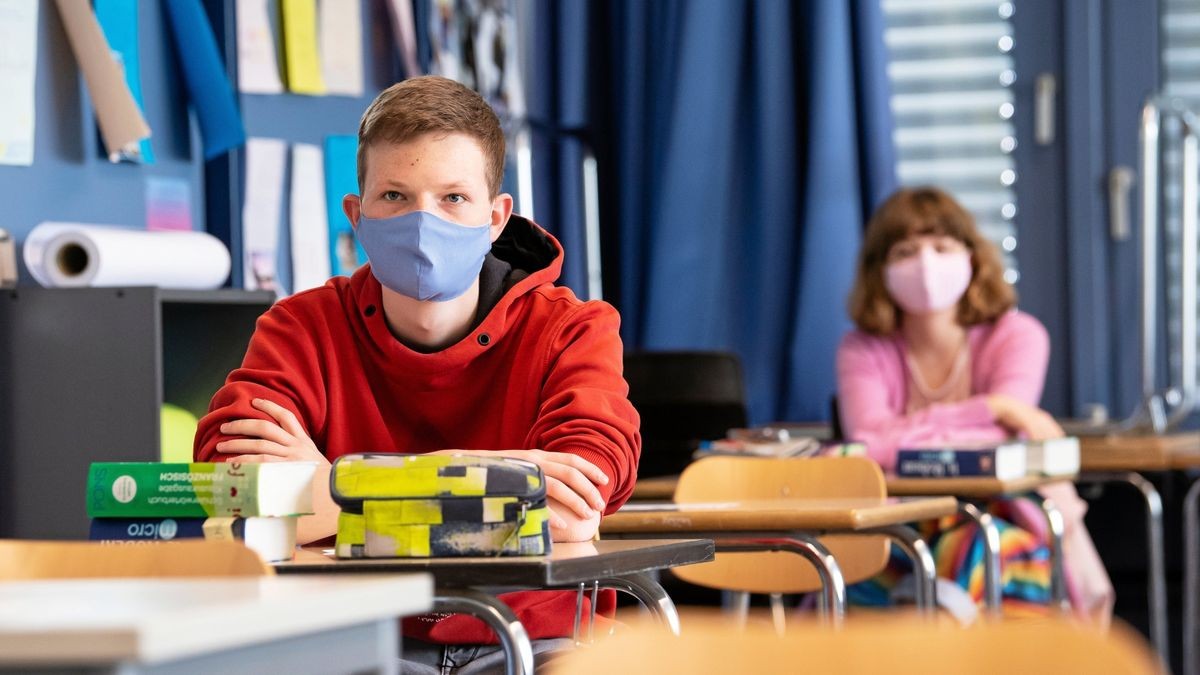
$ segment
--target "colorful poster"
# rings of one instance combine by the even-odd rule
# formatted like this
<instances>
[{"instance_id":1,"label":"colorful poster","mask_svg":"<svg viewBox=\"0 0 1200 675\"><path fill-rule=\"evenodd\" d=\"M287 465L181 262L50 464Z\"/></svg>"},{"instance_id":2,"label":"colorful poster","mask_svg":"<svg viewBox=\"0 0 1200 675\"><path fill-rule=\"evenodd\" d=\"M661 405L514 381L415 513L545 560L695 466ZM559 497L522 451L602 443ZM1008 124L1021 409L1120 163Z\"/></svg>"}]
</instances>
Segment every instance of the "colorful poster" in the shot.
<instances>
[{"instance_id":1,"label":"colorful poster","mask_svg":"<svg viewBox=\"0 0 1200 675\"><path fill-rule=\"evenodd\" d=\"M281 0L281 22L283 27L286 68L288 89L294 93L313 95L320 95L326 93L326 87L322 76L321 65L318 53L316 7L315 0Z\"/></svg>"},{"instance_id":2,"label":"colorful poster","mask_svg":"<svg viewBox=\"0 0 1200 675\"><path fill-rule=\"evenodd\" d=\"M287 157L287 143L281 139L261 138L248 138L245 148L246 184L242 222L243 250L243 286L249 290L272 290L282 295L287 293L280 287L277 266L278 243L281 226L282 201Z\"/></svg>"},{"instance_id":3,"label":"colorful poster","mask_svg":"<svg viewBox=\"0 0 1200 675\"><path fill-rule=\"evenodd\" d=\"M515 121L521 121L526 115L525 97L520 70L516 19L509 3L502 0L426 0L431 6L428 30L433 49L431 73L454 79L477 91L491 104L508 131Z\"/></svg>"},{"instance_id":4,"label":"colorful poster","mask_svg":"<svg viewBox=\"0 0 1200 675\"><path fill-rule=\"evenodd\" d=\"M388 6L392 27L392 33L396 43L395 47L404 69L405 77L415 77L422 74L417 53L416 31L413 8L413 0L389 0Z\"/></svg>"},{"instance_id":5,"label":"colorful poster","mask_svg":"<svg viewBox=\"0 0 1200 675\"><path fill-rule=\"evenodd\" d=\"M329 94L361 97L364 92L362 23L360 0L321 0L319 15L320 27L319 35L322 75Z\"/></svg>"},{"instance_id":6,"label":"colorful poster","mask_svg":"<svg viewBox=\"0 0 1200 675\"><path fill-rule=\"evenodd\" d=\"M117 62L109 49L107 41L96 17L88 3L69 0L57 0L57 5L70 45L85 79L109 160L115 162L125 159L137 160L140 156L141 141L150 136L150 130Z\"/></svg>"},{"instance_id":7,"label":"colorful poster","mask_svg":"<svg viewBox=\"0 0 1200 675\"><path fill-rule=\"evenodd\" d=\"M276 94L284 92L280 76L275 38L272 28L268 7L268 0L239 0L235 4L236 10L239 90L244 93L267 94Z\"/></svg>"},{"instance_id":8,"label":"colorful poster","mask_svg":"<svg viewBox=\"0 0 1200 675\"><path fill-rule=\"evenodd\" d=\"M186 179L170 177L151 176L146 179L145 191L146 229L152 231L193 231L191 193L191 187Z\"/></svg>"},{"instance_id":9,"label":"colorful poster","mask_svg":"<svg viewBox=\"0 0 1200 675\"><path fill-rule=\"evenodd\" d=\"M350 275L367 260L365 253L355 238L353 229L342 208L342 199L346 194L359 194L357 179L357 137L349 135L327 136L325 144L325 178L331 266L333 275Z\"/></svg>"},{"instance_id":10,"label":"colorful poster","mask_svg":"<svg viewBox=\"0 0 1200 675\"><path fill-rule=\"evenodd\" d=\"M322 150L318 145L296 144L292 146L292 170L290 196L290 221L292 276L292 290L296 292L323 285L331 275L331 262L329 252L329 230L324 195L325 185Z\"/></svg>"}]
</instances>

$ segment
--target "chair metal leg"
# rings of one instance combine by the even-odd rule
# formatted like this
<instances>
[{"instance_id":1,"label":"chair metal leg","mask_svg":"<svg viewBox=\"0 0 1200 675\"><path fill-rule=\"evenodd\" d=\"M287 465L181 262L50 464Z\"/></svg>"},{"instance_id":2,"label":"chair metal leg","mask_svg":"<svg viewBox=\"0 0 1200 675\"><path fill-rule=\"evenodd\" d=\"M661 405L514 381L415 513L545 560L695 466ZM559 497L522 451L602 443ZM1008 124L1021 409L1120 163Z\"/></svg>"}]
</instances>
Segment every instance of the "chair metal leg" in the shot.
<instances>
[{"instance_id":1,"label":"chair metal leg","mask_svg":"<svg viewBox=\"0 0 1200 675\"><path fill-rule=\"evenodd\" d=\"M717 552L743 552L788 551L801 554L814 565L822 582L822 598L826 609L822 614L835 626L840 627L844 621L846 598L846 590L844 578L834 556L813 536L803 533L792 533L786 537L778 537L755 539L721 538L716 541Z\"/></svg>"},{"instance_id":2,"label":"chair metal leg","mask_svg":"<svg viewBox=\"0 0 1200 675\"><path fill-rule=\"evenodd\" d=\"M994 618L999 618L1002 612L1001 597L1002 586L1001 575L1001 545L999 531L991 514L969 502L959 502L959 513L977 524L982 535L985 549L984 562L984 601L989 614Z\"/></svg>"},{"instance_id":3,"label":"chair metal leg","mask_svg":"<svg viewBox=\"0 0 1200 675\"><path fill-rule=\"evenodd\" d=\"M534 675L534 660L531 642L524 627L509 608L495 596L468 589L437 589L433 598L433 610L437 612L458 613L465 613L479 618L495 631L506 656L506 675Z\"/></svg>"},{"instance_id":4,"label":"chair metal leg","mask_svg":"<svg viewBox=\"0 0 1200 675\"><path fill-rule=\"evenodd\" d=\"M730 610L733 614L735 625L740 629L744 628L748 619L750 603L750 593L738 591L731 591L729 596L731 604Z\"/></svg>"},{"instance_id":5,"label":"chair metal leg","mask_svg":"<svg viewBox=\"0 0 1200 675\"><path fill-rule=\"evenodd\" d=\"M778 635L783 636L785 632L786 621L783 595L779 593L772 593L769 597L773 623L775 630Z\"/></svg>"},{"instance_id":6,"label":"chair metal leg","mask_svg":"<svg viewBox=\"0 0 1200 675\"><path fill-rule=\"evenodd\" d=\"M1152 483L1138 472L1121 473L1087 473L1079 476L1076 483L1124 483L1134 486L1141 495L1146 508L1146 539L1149 568L1148 600L1151 640L1160 657L1166 662L1169 658L1169 645L1167 627L1167 609L1165 567L1165 554L1163 546L1163 508L1161 496Z\"/></svg>"},{"instance_id":7,"label":"chair metal leg","mask_svg":"<svg viewBox=\"0 0 1200 675\"><path fill-rule=\"evenodd\" d=\"M1064 612L1070 612L1070 602L1067 591L1065 576L1065 562L1063 550L1063 540L1065 529L1065 523L1061 512L1049 498L1034 499L1039 503L1047 521L1051 559L1051 596L1054 603Z\"/></svg>"},{"instance_id":8,"label":"chair metal leg","mask_svg":"<svg viewBox=\"0 0 1200 675\"><path fill-rule=\"evenodd\" d=\"M1185 675L1197 675L1200 671L1200 656L1197 652L1196 640L1200 638L1197 632L1200 627L1200 619L1197 615L1200 611L1200 578L1200 515L1197 510L1200 499L1200 480L1195 480L1186 494L1183 507L1184 525L1185 562L1184 596L1185 604L1183 619L1183 667Z\"/></svg>"},{"instance_id":9,"label":"chair metal leg","mask_svg":"<svg viewBox=\"0 0 1200 675\"><path fill-rule=\"evenodd\" d=\"M936 564L928 545L913 528L906 525L893 525L861 531L865 534L882 534L898 545L912 561L915 586L916 605L920 612L927 615L937 615L937 575Z\"/></svg>"}]
</instances>

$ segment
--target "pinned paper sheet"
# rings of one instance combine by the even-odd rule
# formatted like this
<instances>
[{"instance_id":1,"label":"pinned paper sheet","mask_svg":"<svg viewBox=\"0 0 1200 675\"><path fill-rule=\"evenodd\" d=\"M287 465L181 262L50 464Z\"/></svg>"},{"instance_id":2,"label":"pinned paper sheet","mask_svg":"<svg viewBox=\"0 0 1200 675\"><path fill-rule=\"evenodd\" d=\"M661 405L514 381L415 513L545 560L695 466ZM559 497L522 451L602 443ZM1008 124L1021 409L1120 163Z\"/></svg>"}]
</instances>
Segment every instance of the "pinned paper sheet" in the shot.
<instances>
[{"instance_id":1,"label":"pinned paper sheet","mask_svg":"<svg viewBox=\"0 0 1200 675\"><path fill-rule=\"evenodd\" d=\"M515 16L501 2L493 6L478 6L479 12L472 24L475 33L470 37L473 43L475 88L492 106L501 120L522 119L527 112L518 56L518 47L520 43Z\"/></svg>"},{"instance_id":2,"label":"pinned paper sheet","mask_svg":"<svg viewBox=\"0 0 1200 675\"><path fill-rule=\"evenodd\" d=\"M325 174L330 256L333 275L350 275L367 260L365 253L355 238L352 227L342 208L342 199L347 194L358 194L356 159L357 147L357 137L348 135L327 136L325 146Z\"/></svg>"},{"instance_id":3,"label":"pinned paper sheet","mask_svg":"<svg viewBox=\"0 0 1200 675\"><path fill-rule=\"evenodd\" d=\"M112 53L122 71L126 83L136 103L144 116L144 106L140 81L140 62L138 42L138 0L95 0L94 5L96 16ZM130 157L126 159L137 160L144 164L154 164L155 160L150 138L141 139L138 157Z\"/></svg>"},{"instance_id":4,"label":"pinned paper sheet","mask_svg":"<svg viewBox=\"0 0 1200 675\"><path fill-rule=\"evenodd\" d=\"M283 88L279 73L276 46L267 4L268 0L239 0L235 3L236 13L238 61L238 81L240 91L247 93L270 94L282 93Z\"/></svg>"},{"instance_id":5,"label":"pinned paper sheet","mask_svg":"<svg viewBox=\"0 0 1200 675\"><path fill-rule=\"evenodd\" d=\"M145 191L146 225L148 231L189 231L193 230L191 206L191 187L187 180L179 178L151 176L147 178Z\"/></svg>"},{"instance_id":6,"label":"pinned paper sheet","mask_svg":"<svg viewBox=\"0 0 1200 675\"><path fill-rule=\"evenodd\" d=\"M320 26L320 55L323 78L329 94L345 95L358 97L363 95L363 52L361 6L360 0L321 0L319 16Z\"/></svg>"},{"instance_id":7,"label":"pinned paper sheet","mask_svg":"<svg viewBox=\"0 0 1200 675\"><path fill-rule=\"evenodd\" d=\"M475 89L475 82L470 62L464 62L463 48L468 45L469 36L465 29L467 8L463 8L461 13L452 0L432 0L429 24L426 28L432 49L431 62L431 74L438 75L457 81L470 88Z\"/></svg>"},{"instance_id":8,"label":"pinned paper sheet","mask_svg":"<svg viewBox=\"0 0 1200 675\"><path fill-rule=\"evenodd\" d=\"M415 77L422 74L417 55L417 47L415 25L412 0L388 0L388 7L397 51L407 77Z\"/></svg>"},{"instance_id":9,"label":"pinned paper sheet","mask_svg":"<svg viewBox=\"0 0 1200 675\"><path fill-rule=\"evenodd\" d=\"M307 144L295 144L292 149L292 172L290 194L292 281L293 291L298 292L323 285L331 275L331 264L329 254L329 234L324 195L325 186L322 149L318 146Z\"/></svg>"},{"instance_id":10,"label":"pinned paper sheet","mask_svg":"<svg viewBox=\"0 0 1200 675\"><path fill-rule=\"evenodd\" d=\"M203 140L205 158L210 160L245 142L245 132L232 89L208 18L198 0L166 0L165 4L178 54L183 71L190 101L200 127Z\"/></svg>"},{"instance_id":11,"label":"pinned paper sheet","mask_svg":"<svg viewBox=\"0 0 1200 675\"><path fill-rule=\"evenodd\" d=\"M0 164L30 166L33 161L35 122L35 92L39 2L24 0L0 0L0 45L5 45L0 51L0 91L4 92L4 104L0 106Z\"/></svg>"},{"instance_id":12,"label":"pinned paper sheet","mask_svg":"<svg viewBox=\"0 0 1200 675\"><path fill-rule=\"evenodd\" d=\"M286 142L280 139L251 138L246 141L245 155L246 173L246 187L242 219L244 287L250 290L273 290L282 295L277 270L277 257L287 152Z\"/></svg>"},{"instance_id":13,"label":"pinned paper sheet","mask_svg":"<svg viewBox=\"0 0 1200 675\"><path fill-rule=\"evenodd\" d=\"M320 95L327 91L322 75L318 53L316 11L316 0L281 0L281 14L284 36L284 47L288 85L290 91L301 94Z\"/></svg>"},{"instance_id":14,"label":"pinned paper sheet","mask_svg":"<svg viewBox=\"0 0 1200 675\"><path fill-rule=\"evenodd\" d=\"M150 131L132 94L119 65L113 57L96 17L88 3L71 0L57 0L57 6L73 51L84 76L94 106L109 160L115 162L125 158L140 159L140 142L150 136Z\"/></svg>"}]
</instances>

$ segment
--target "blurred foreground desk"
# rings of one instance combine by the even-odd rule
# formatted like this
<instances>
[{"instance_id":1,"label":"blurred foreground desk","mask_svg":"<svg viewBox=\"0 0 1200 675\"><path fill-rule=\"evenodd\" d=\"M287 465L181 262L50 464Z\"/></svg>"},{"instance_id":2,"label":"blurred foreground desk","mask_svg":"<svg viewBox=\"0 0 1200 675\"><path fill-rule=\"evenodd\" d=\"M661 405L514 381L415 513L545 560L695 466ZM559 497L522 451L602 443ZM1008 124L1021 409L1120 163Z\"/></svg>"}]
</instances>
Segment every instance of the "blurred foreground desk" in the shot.
<instances>
[{"instance_id":1,"label":"blurred foreground desk","mask_svg":"<svg viewBox=\"0 0 1200 675\"><path fill-rule=\"evenodd\" d=\"M425 612L431 607L432 583L427 574L345 578L235 578L172 580L154 579L112 579L0 582L0 672L143 673L317 673L367 671L395 674L399 669L397 617Z\"/></svg>"},{"instance_id":2,"label":"blurred foreground desk","mask_svg":"<svg viewBox=\"0 0 1200 675\"><path fill-rule=\"evenodd\" d=\"M301 549L294 560L274 564L279 574L315 573L320 574L423 572L433 575L436 588L433 599L433 611L469 614L478 617L497 633L508 659L509 674L533 674L532 648L526 631L509 608L489 591L497 589L540 589L569 587L580 594L577 605L576 628L578 633L584 588L614 588L634 595L655 617L675 634L679 634L678 614L668 595L647 572L711 560L714 554L713 542L705 539L635 541L602 541L578 543L555 543L549 556L466 557L365 559L336 559L328 549Z\"/></svg>"},{"instance_id":3,"label":"blurred foreground desk","mask_svg":"<svg viewBox=\"0 0 1200 675\"><path fill-rule=\"evenodd\" d=\"M845 588L844 578L835 558L816 537L829 534L854 535L883 535L898 543L914 561L918 605L929 612L936 609L936 570L929 548L906 523L952 515L957 509L956 500L946 497L905 499L780 499L727 502L662 503L631 503L602 520L600 530L605 537L696 536L714 540L717 552L791 551L803 555L817 568L824 590L824 603L836 624L844 614Z\"/></svg>"}]
</instances>

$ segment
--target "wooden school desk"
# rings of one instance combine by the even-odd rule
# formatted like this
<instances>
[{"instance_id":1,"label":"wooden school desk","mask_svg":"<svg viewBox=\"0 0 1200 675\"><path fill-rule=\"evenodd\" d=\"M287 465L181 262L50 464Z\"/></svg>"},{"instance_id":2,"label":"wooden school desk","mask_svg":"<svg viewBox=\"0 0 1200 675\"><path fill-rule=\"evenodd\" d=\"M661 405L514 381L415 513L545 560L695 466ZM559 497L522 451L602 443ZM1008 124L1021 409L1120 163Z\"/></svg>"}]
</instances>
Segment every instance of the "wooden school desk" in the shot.
<instances>
[{"instance_id":1,"label":"wooden school desk","mask_svg":"<svg viewBox=\"0 0 1200 675\"><path fill-rule=\"evenodd\" d=\"M985 605L993 615L1000 616L1002 596L1000 534L991 515L969 500L986 500L1024 495L1046 485L1073 480L1073 476L1048 476L1034 475L1007 480L984 477L942 478L914 478L889 476L887 480L888 493L895 496L938 495L949 495L959 498L958 514L974 522L980 529L985 549L984 564L984 593ZM1064 522L1061 513L1049 500L1038 499L1038 502L1047 520L1051 558L1051 594L1054 601L1064 610L1069 604L1066 591L1062 544Z\"/></svg>"},{"instance_id":2,"label":"wooden school desk","mask_svg":"<svg viewBox=\"0 0 1200 675\"><path fill-rule=\"evenodd\" d=\"M1130 485L1137 490L1145 505L1148 566L1148 600L1152 644L1166 660L1169 653L1165 560L1163 536L1163 505L1160 493L1143 473L1200 468L1200 433L1190 432L1159 435L1117 434L1102 436L1080 435L1082 472L1079 483L1121 483ZM1200 672L1195 642L1198 622L1200 583L1199 577L1200 537L1196 531L1200 524L1196 512L1200 491L1200 482L1194 482L1189 490L1183 504L1185 571L1185 596L1183 644L1185 674Z\"/></svg>"},{"instance_id":3,"label":"wooden school desk","mask_svg":"<svg viewBox=\"0 0 1200 675\"><path fill-rule=\"evenodd\" d=\"M432 601L432 581L426 574L348 578L307 578L79 579L0 582L0 672L58 671L106 673L190 673L194 672L249 673L272 672L305 673L365 671L396 673L399 667L397 617L429 611Z\"/></svg>"},{"instance_id":4,"label":"wooden school desk","mask_svg":"<svg viewBox=\"0 0 1200 675\"><path fill-rule=\"evenodd\" d=\"M823 599L835 623L840 622L845 607L845 584L835 560L816 537L827 534L884 535L897 542L914 561L918 605L929 612L936 608L936 570L928 547L906 523L955 514L957 507L956 501L949 497L910 499L776 499L731 502L661 503L630 503L601 521L600 530L605 537L696 536L714 540L717 552L790 551L803 555L813 563L821 577L824 588Z\"/></svg>"},{"instance_id":5,"label":"wooden school desk","mask_svg":"<svg viewBox=\"0 0 1200 675\"><path fill-rule=\"evenodd\" d=\"M593 594L600 588L612 588L632 594L662 623L675 634L679 635L679 620L674 604L659 583L646 573L655 570L708 561L714 557L713 541L701 539L682 540L602 541L569 544L556 542L549 556L515 556L486 558L464 557L364 559L336 559L328 549L301 549L293 561L275 563L274 567L279 574L325 574L423 572L432 575L436 589L432 602L434 611L470 614L481 619L495 631L507 656L507 672L511 675L531 675L533 671L532 647L526 631L509 608L491 593L489 589L537 589L570 587L579 593L576 618L576 640L579 630L583 591L590 589Z\"/></svg>"},{"instance_id":6,"label":"wooden school desk","mask_svg":"<svg viewBox=\"0 0 1200 675\"><path fill-rule=\"evenodd\" d=\"M587 650L578 650L548 663L549 675L655 675L681 673L692 675L726 675L730 673L836 673L840 675L926 675L930 673L1053 674L1096 673L1134 675L1162 675L1165 671L1141 636L1119 622L1106 631L1079 624L1063 616L1035 620L983 622L965 629L953 621L914 621L907 617L883 614L859 616L839 629L804 621L789 623L782 637L759 623L732 630L726 617L718 613L684 613L687 628L682 636L666 644L654 631L640 630L636 624Z\"/></svg>"}]
</instances>

